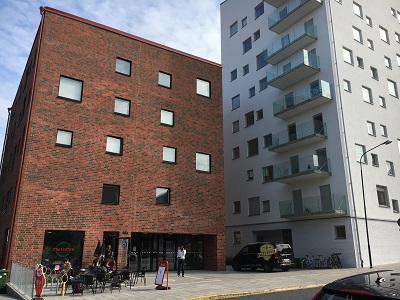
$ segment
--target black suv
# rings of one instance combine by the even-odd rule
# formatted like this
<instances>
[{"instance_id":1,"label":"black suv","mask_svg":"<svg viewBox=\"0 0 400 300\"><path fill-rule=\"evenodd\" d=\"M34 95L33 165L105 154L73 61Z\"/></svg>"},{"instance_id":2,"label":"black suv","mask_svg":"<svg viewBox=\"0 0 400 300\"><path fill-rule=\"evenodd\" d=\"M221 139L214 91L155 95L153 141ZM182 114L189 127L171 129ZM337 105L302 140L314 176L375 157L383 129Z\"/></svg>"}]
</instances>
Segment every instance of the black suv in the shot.
<instances>
[{"instance_id":1,"label":"black suv","mask_svg":"<svg viewBox=\"0 0 400 300\"><path fill-rule=\"evenodd\" d=\"M238 254L234 256L232 262L232 266L236 272L243 268L249 268L252 270L256 270L257 268L261 268L269 272L275 268L279 268L284 271L288 271L290 267L294 265L293 260L293 253L291 248L289 244L266 242L259 243L255 243L249 244L242 248Z\"/></svg>"}]
</instances>

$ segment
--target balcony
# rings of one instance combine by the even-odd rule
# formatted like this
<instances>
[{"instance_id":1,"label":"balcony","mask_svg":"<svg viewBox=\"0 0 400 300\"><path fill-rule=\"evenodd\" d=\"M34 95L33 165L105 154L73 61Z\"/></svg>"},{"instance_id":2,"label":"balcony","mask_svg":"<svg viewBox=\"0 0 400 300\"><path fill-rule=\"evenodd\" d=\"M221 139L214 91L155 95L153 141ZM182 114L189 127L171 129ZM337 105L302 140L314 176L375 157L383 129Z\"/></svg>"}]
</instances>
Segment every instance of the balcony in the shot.
<instances>
[{"instance_id":1,"label":"balcony","mask_svg":"<svg viewBox=\"0 0 400 300\"><path fill-rule=\"evenodd\" d=\"M263 1L275 7L279 7L280 6L285 2L288 0L265 0Z\"/></svg>"},{"instance_id":2,"label":"balcony","mask_svg":"<svg viewBox=\"0 0 400 300\"><path fill-rule=\"evenodd\" d=\"M320 178L330 176L331 172L330 159L316 155L309 155L301 158L297 157L291 157L290 161L284 162L273 166L273 172L271 181L291 184L290 183L298 182Z\"/></svg>"},{"instance_id":3,"label":"balcony","mask_svg":"<svg viewBox=\"0 0 400 300\"><path fill-rule=\"evenodd\" d=\"M293 126L291 128L272 135L272 141L271 146L268 147L269 151L277 152L281 152L286 151L302 146L324 140L327 138L326 131L326 123L322 122L318 120L313 120L308 122L301 124Z\"/></svg>"},{"instance_id":4,"label":"balcony","mask_svg":"<svg viewBox=\"0 0 400 300\"><path fill-rule=\"evenodd\" d=\"M347 215L347 203L345 195L337 195L333 194L326 197L317 196L311 197L306 197L297 200L293 199L293 200L280 201L279 205L281 218L295 219L299 220L306 219L316 219L321 218L342 217Z\"/></svg>"},{"instance_id":5,"label":"balcony","mask_svg":"<svg viewBox=\"0 0 400 300\"><path fill-rule=\"evenodd\" d=\"M278 8L272 15L268 17L268 25L270 30L275 32L279 34L289 27L293 24L302 19L308 14L322 5L322 0L289 0L286 5ZM275 0L274 2L277 4L282 1Z\"/></svg>"},{"instance_id":6,"label":"balcony","mask_svg":"<svg viewBox=\"0 0 400 300\"><path fill-rule=\"evenodd\" d=\"M282 90L287 88L297 82L301 81L314 74L320 71L319 57L315 54L315 50L308 51L303 49L303 51L298 52L296 55L292 56L290 60L286 60L279 64L270 68L267 72L267 84L274 87L278 88Z\"/></svg>"},{"instance_id":7,"label":"balcony","mask_svg":"<svg viewBox=\"0 0 400 300\"><path fill-rule=\"evenodd\" d=\"M293 92L288 94L284 97L279 99L273 103L273 110L274 116L283 119L287 119L310 109L328 102L332 101L331 90L330 84L324 81L319 80L312 83L308 86L302 89Z\"/></svg>"},{"instance_id":8,"label":"balcony","mask_svg":"<svg viewBox=\"0 0 400 300\"><path fill-rule=\"evenodd\" d=\"M267 51L268 55L266 60L269 64L274 65L287 58L305 47L316 40L317 40L317 28L313 24L313 20L311 20L294 28L288 33L284 36L267 47Z\"/></svg>"}]
</instances>

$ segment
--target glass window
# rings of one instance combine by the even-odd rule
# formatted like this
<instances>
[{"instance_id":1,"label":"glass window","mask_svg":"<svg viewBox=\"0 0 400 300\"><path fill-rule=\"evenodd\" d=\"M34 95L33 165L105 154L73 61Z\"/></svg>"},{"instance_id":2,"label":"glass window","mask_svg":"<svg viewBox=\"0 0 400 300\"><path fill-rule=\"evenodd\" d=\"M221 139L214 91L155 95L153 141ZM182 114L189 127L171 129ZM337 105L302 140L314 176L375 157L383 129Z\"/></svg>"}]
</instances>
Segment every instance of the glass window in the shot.
<instances>
[{"instance_id":1,"label":"glass window","mask_svg":"<svg viewBox=\"0 0 400 300\"><path fill-rule=\"evenodd\" d=\"M71 147L72 147L72 144L73 132L64 130L57 130L56 145L60 146Z\"/></svg>"},{"instance_id":2,"label":"glass window","mask_svg":"<svg viewBox=\"0 0 400 300\"><path fill-rule=\"evenodd\" d=\"M387 174L390 176L395 176L394 167L393 162L389 161L386 161L387 170Z\"/></svg>"},{"instance_id":3,"label":"glass window","mask_svg":"<svg viewBox=\"0 0 400 300\"><path fill-rule=\"evenodd\" d=\"M120 186L118 185L103 184L102 197L101 205L102 204L119 204Z\"/></svg>"},{"instance_id":4,"label":"glass window","mask_svg":"<svg viewBox=\"0 0 400 300\"><path fill-rule=\"evenodd\" d=\"M60 76L60 79L58 96L64 98L80 102L82 99L82 90L83 82L79 80L74 79L62 76Z\"/></svg>"},{"instance_id":5,"label":"glass window","mask_svg":"<svg viewBox=\"0 0 400 300\"><path fill-rule=\"evenodd\" d=\"M130 101L118 98L115 98L115 100L114 113L122 115L129 116L130 114Z\"/></svg>"},{"instance_id":6,"label":"glass window","mask_svg":"<svg viewBox=\"0 0 400 300\"><path fill-rule=\"evenodd\" d=\"M122 145L123 139L115 137L109 136L107 136L106 153L122 155Z\"/></svg>"},{"instance_id":7,"label":"glass window","mask_svg":"<svg viewBox=\"0 0 400 300\"><path fill-rule=\"evenodd\" d=\"M389 94L395 97L398 97L398 93L397 86L396 82L392 81L393 80L388 79L388 84Z\"/></svg>"},{"instance_id":8,"label":"glass window","mask_svg":"<svg viewBox=\"0 0 400 300\"><path fill-rule=\"evenodd\" d=\"M197 94L200 95L207 97L210 97L211 93L210 88L210 82L208 81L203 80L198 78L197 81Z\"/></svg>"},{"instance_id":9,"label":"glass window","mask_svg":"<svg viewBox=\"0 0 400 300\"><path fill-rule=\"evenodd\" d=\"M259 197L248 198L249 211L248 215L251 216L256 215L260 215L260 204Z\"/></svg>"},{"instance_id":10,"label":"glass window","mask_svg":"<svg viewBox=\"0 0 400 300\"><path fill-rule=\"evenodd\" d=\"M370 71L371 77L374 79L379 79L378 72L376 68L372 67L371 66Z\"/></svg>"},{"instance_id":11,"label":"glass window","mask_svg":"<svg viewBox=\"0 0 400 300\"><path fill-rule=\"evenodd\" d=\"M250 88L249 91L249 98L256 96L255 95L255 86L254 86Z\"/></svg>"},{"instance_id":12,"label":"glass window","mask_svg":"<svg viewBox=\"0 0 400 300\"><path fill-rule=\"evenodd\" d=\"M387 68L392 69L391 59L389 57L385 56L384 57L384 61L385 65Z\"/></svg>"},{"instance_id":13,"label":"glass window","mask_svg":"<svg viewBox=\"0 0 400 300\"><path fill-rule=\"evenodd\" d=\"M247 142L248 148L248 157L256 155L258 155L259 152L258 147L258 137Z\"/></svg>"},{"instance_id":14,"label":"glass window","mask_svg":"<svg viewBox=\"0 0 400 300\"><path fill-rule=\"evenodd\" d=\"M385 137L387 137L387 128L386 126L381 124L380 127L381 135Z\"/></svg>"},{"instance_id":15,"label":"glass window","mask_svg":"<svg viewBox=\"0 0 400 300\"><path fill-rule=\"evenodd\" d=\"M368 103L372 103L372 94L371 89L363 86L362 88L363 100Z\"/></svg>"},{"instance_id":16,"label":"glass window","mask_svg":"<svg viewBox=\"0 0 400 300\"><path fill-rule=\"evenodd\" d=\"M238 26L237 21L233 23L230 27L230 36L232 36L236 33L238 32Z\"/></svg>"},{"instance_id":17,"label":"glass window","mask_svg":"<svg viewBox=\"0 0 400 300\"><path fill-rule=\"evenodd\" d=\"M343 48L343 51L344 61L350 64L353 64L353 58L352 51L346 48Z\"/></svg>"},{"instance_id":18,"label":"glass window","mask_svg":"<svg viewBox=\"0 0 400 300\"><path fill-rule=\"evenodd\" d=\"M393 8L391 8L391 12L392 16L396 17L396 10Z\"/></svg>"},{"instance_id":19,"label":"glass window","mask_svg":"<svg viewBox=\"0 0 400 300\"><path fill-rule=\"evenodd\" d=\"M372 27L373 26L372 23L372 19L370 17L366 16L366 21L367 25Z\"/></svg>"},{"instance_id":20,"label":"glass window","mask_svg":"<svg viewBox=\"0 0 400 300\"><path fill-rule=\"evenodd\" d=\"M357 41L361 43L362 43L362 34L361 30L355 27L353 27L353 38Z\"/></svg>"},{"instance_id":21,"label":"glass window","mask_svg":"<svg viewBox=\"0 0 400 300\"><path fill-rule=\"evenodd\" d=\"M255 7L255 19L256 19L261 16L264 12L264 2L261 2L260 4Z\"/></svg>"},{"instance_id":22,"label":"glass window","mask_svg":"<svg viewBox=\"0 0 400 300\"><path fill-rule=\"evenodd\" d=\"M247 170L247 180L250 181L254 179L254 173L252 168L251 170Z\"/></svg>"},{"instance_id":23,"label":"glass window","mask_svg":"<svg viewBox=\"0 0 400 300\"><path fill-rule=\"evenodd\" d=\"M173 126L174 124L174 112L161 109L161 124L166 125Z\"/></svg>"},{"instance_id":24,"label":"glass window","mask_svg":"<svg viewBox=\"0 0 400 300\"><path fill-rule=\"evenodd\" d=\"M169 205L170 203L170 190L169 188L157 187L156 190L156 204L159 205Z\"/></svg>"},{"instance_id":25,"label":"glass window","mask_svg":"<svg viewBox=\"0 0 400 300\"><path fill-rule=\"evenodd\" d=\"M343 225L339 225L341 226L335 226L335 231L336 239L346 239L346 233L345 226Z\"/></svg>"},{"instance_id":26,"label":"glass window","mask_svg":"<svg viewBox=\"0 0 400 300\"><path fill-rule=\"evenodd\" d=\"M256 112L257 116L256 115L257 121L263 119L263 109L261 109Z\"/></svg>"},{"instance_id":27,"label":"glass window","mask_svg":"<svg viewBox=\"0 0 400 300\"><path fill-rule=\"evenodd\" d=\"M245 53L249 51L252 47L252 43L251 38L246 39L243 43L243 53Z\"/></svg>"},{"instance_id":28,"label":"glass window","mask_svg":"<svg viewBox=\"0 0 400 300\"><path fill-rule=\"evenodd\" d=\"M379 166L379 162L378 155L373 153L371 154L372 166L376 166L375 167Z\"/></svg>"},{"instance_id":29,"label":"glass window","mask_svg":"<svg viewBox=\"0 0 400 300\"><path fill-rule=\"evenodd\" d=\"M389 40L388 31L384 28L380 26L379 28L380 34L381 41L382 40L386 42L389 43Z\"/></svg>"},{"instance_id":30,"label":"glass window","mask_svg":"<svg viewBox=\"0 0 400 300\"><path fill-rule=\"evenodd\" d=\"M254 125L255 121L254 116L254 111L252 111L250 112L245 114L245 122L246 120L245 126L248 127Z\"/></svg>"},{"instance_id":31,"label":"glass window","mask_svg":"<svg viewBox=\"0 0 400 300\"><path fill-rule=\"evenodd\" d=\"M232 149L232 159L237 159L241 156L240 155L239 147L236 147Z\"/></svg>"},{"instance_id":32,"label":"glass window","mask_svg":"<svg viewBox=\"0 0 400 300\"><path fill-rule=\"evenodd\" d=\"M355 2L353 2L353 8L354 14L355 14L360 17L362 18L363 16L362 12L362 8L361 5L360 5Z\"/></svg>"},{"instance_id":33,"label":"glass window","mask_svg":"<svg viewBox=\"0 0 400 300\"><path fill-rule=\"evenodd\" d=\"M159 71L158 76L158 85L169 88L171 88L171 75L163 72Z\"/></svg>"},{"instance_id":34,"label":"glass window","mask_svg":"<svg viewBox=\"0 0 400 300\"><path fill-rule=\"evenodd\" d=\"M211 172L211 157L209 154L199 153L197 151L196 156L196 171L199 171L209 173Z\"/></svg>"},{"instance_id":35,"label":"glass window","mask_svg":"<svg viewBox=\"0 0 400 300\"><path fill-rule=\"evenodd\" d=\"M262 168L263 176L263 183L268 182L274 179L273 172L273 167L271 164L270 166L264 167Z\"/></svg>"},{"instance_id":36,"label":"glass window","mask_svg":"<svg viewBox=\"0 0 400 300\"><path fill-rule=\"evenodd\" d=\"M400 43L400 34L396 32L395 35L395 41L398 43Z\"/></svg>"},{"instance_id":37,"label":"glass window","mask_svg":"<svg viewBox=\"0 0 400 300\"><path fill-rule=\"evenodd\" d=\"M379 95L380 105L380 106L385 108L386 106L386 102L384 97L380 96Z\"/></svg>"},{"instance_id":38,"label":"glass window","mask_svg":"<svg viewBox=\"0 0 400 300\"><path fill-rule=\"evenodd\" d=\"M351 86L350 81L344 79L343 82L344 90L348 92L351 92Z\"/></svg>"},{"instance_id":39,"label":"glass window","mask_svg":"<svg viewBox=\"0 0 400 300\"><path fill-rule=\"evenodd\" d=\"M392 203L393 211L394 212L398 213L399 211L399 205L398 200L392 199Z\"/></svg>"},{"instance_id":40,"label":"glass window","mask_svg":"<svg viewBox=\"0 0 400 300\"><path fill-rule=\"evenodd\" d=\"M239 124L239 120L237 120L233 122L232 125L232 133L238 132L240 128Z\"/></svg>"},{"instance_id":41,"label":"glass window","mask_svg":"<svg viewBox=\"0 0 400 300\"><path fill-rule=\"evenodd\" d=\"M270 212L270 200L266 200L262 201L262 206L263 210L261 211L266 212Z\"/></svg>"},{"instance_id":42,"label":"glass window","mask_svg":"<svg viewBox=\"0 0 400 300\"><path fill-rule=\"evenodd\" d=\"M245 75L249 73L249 65L248 64L244 66L243 69L243 75Z\"/></svg>"},{"instance_id":43,"label":"glass window","mask_svg":"<svg viewBox=\"0 0 400 300\"><path fill-rule=\"evenodd\" d=\"M387 187L385 186L376 185L377 193L378 202L380 206L390 207L389 206L388 195L387 191Z\"/></svg>"},{"instance_id":44,"label":"glass window","mask_svg":"<svg viewBox=\"0 0 400 300\"><path fill-rule=\"evenodd\" d=\"M368 49L369 47L372 51L374 49L374 45L372 40L368 39L367 38L367 43Z\"/></svg>"},{"instance_id":45,"label":"glass window","mask_svg":"<svg viewBox=\"0 0 400 300\"><path fill-rule=\"evenodd\" d=\"M254 32L253 37L254 41L258 40L260 37L260 30L258 30Z\"/></svg>"},{"instance_id":46,"label":"glass window","mask_svg":"<svg viewBox=\"0 0 400 300\"><path fill-rule=\"evenodd\" d=\"M397 62L397 63L400 68L400 54L396 54Z\"/></svg>"},{"instance_id":47,"label":"glass window","mask_svg":"<svg viewBox=\"0 0 400 300\"><path fill-rule=\"evenodd\" d=\"M247 24L247 17L243 18L241 22L242 26L242 28L246 26Z\"/></svg>"},{"instance_id":48,"label":"glass window","mask_svg":"<svg viewBox=\"0 0 400 300\"><path fill-rule=\"evenodd\" d=\"M361 57L357 57L357 66L363 69L364 67L364 62L362 58Z\"/></svg>"},{"instance_id":49,"label":"glass window","mask_svg":"<svg viewBox=\"0 0 400 300\"><path fill-rule=\"evenodd\" d=\"M237 69L233 69L235 70L231 71L230 76L231 74L231 81L233 81L233 80L237 79Z\"/></svg>"},{"instance_id":50,"label":"glass window","mask_svg":"<svg viewBox=\"0 0 400 300\"><path fill-rule=\"evenodd\" d=\"M267 62L267 58L268 54L267 55L267 50L264 50L263 52L258 55L257 56L257 70L261 69L262 68L268 64Z\"/></svg>"},{"instance_id":51,"label":"glass window","mask_svg":"<svg viewBox=\"0 0 400 300\"><path fill-rule=\"evenodd\" d=\"M233 204L233 213L236 214L240 214L241 212L241 208L240 201L234 201Z\"/></svg>"},{"instance_id":52,"label":"glass window","mask_svg":"<svg viewBox=\"0 0 400 300\"><path fill-rule=\"evenodd\" d=\"M116 67L115 71L118 73L123 74L129 76L131 75L131 62L120 58L116 58Z\"/></svg>"},{"instance_id":53,"label":"glass window","mask_svg":"<svg viewBox=\"0 0 400 300\"><path fill-rule=\"evenodd\" d=\"M264 136L264 147L271 147L272 145L272 134L268 134Z\"/></svg>"},{"instance_id":54,"label":"glass window","mask_svg":"<svg viewBox=\"0 0 400 300\"><path fill-rule=\"evenodd\" d=\"M362 155L362 160L361 162L365 164L367 163L367 156L362 154L366 153L365 152L365 146L363 145L356 144L355 147L356 152L356 156L357 162L360 162L360 159Z\"/></svg>"},{"instance_id":55,"label":"glass window","mask_svg":"<svg viewBox=\"0 0 400 300\"><path fill-rule=\"evenodd\" d=\"M240 107L240 95L237 95L235 96L231 99L232 103L232 110L236 109Z\"/></svg>"},{"instance_id":56,"label":"glass window","mask_svg":"<svg viewBox=\"0 0 400 300\"><path fill-rule=\"evenodd\" d=\"M376 135L375 128L375 124L373 122L367 121L368 134L371 135L375 136Z\"/></svg>"},{"instance_id":57,"label":"glass window","mask_svg":"<svg viewBox=\"0 0 400 300\"><path fill-rule=\"evenodd\" d=\"M237 231L233 232L233 244L238 245L242 244L241 243L241 235L240 231Z\"/></svg>"},{"instance_id":58,"label":"glass window","mask_svg":"<svg viewBox=\"0 0 400 300\"><path fill-rule=\"evenodd\" d=\"M172 163L176 163L176 148L169 147L165 146L163 146L163 162Z\"/></svg>"},{"instance_id":59,"label":"glass window","mask_svg":"<svg viewBox=\"0 0 400 300\"><path fill-rule=\"evenodd\" d=\"M259 82L259 87L260 91L261 91L267 88L268 86L267 77L262 78Z\"/></svg>"}]
</instances>

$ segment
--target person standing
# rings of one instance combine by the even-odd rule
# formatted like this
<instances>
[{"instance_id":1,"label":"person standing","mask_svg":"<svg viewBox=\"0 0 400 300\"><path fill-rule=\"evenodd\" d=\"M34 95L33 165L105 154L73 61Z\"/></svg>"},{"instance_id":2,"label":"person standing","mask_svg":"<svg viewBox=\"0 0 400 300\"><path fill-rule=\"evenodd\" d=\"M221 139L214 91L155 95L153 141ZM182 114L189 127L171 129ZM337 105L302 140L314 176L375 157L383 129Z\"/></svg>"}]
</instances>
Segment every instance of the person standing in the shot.
<instances>
[{"instance_id":1,"label":"person standing","mask_svg":"<svg viewBox=\"0 0 400 300\"><path fill-rule=\"evenodd\" d=\"M177 277L181 276L180 275L181 270L182 272L182 277L184 277L184 266L185 262L186 248L185 250L183 244L178 250L177 256L178 260L178 272Z\"/></svg>"}]
</instances>

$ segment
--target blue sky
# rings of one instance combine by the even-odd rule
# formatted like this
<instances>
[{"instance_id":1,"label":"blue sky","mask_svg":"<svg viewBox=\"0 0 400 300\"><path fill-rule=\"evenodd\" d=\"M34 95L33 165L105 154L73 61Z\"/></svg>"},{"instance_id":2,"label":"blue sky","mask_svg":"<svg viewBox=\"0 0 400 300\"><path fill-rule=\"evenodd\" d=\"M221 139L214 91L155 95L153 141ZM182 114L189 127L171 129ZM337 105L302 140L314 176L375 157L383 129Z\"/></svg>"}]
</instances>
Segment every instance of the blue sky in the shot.
<instances>
[{"instance_id":1,"label":"blue sky","mask_svg":"<svg viewBox=\"0 0 400 300\"><path fill-rule=\"evenodd\" d=\"M219 11L221 0L67 0L0 0L0 113L0 152L2 150L7 122L7 108L12 106L20 81L41 17L39 10L40 6L47 6L85 18L138 36L206 59L220 63L220 18Z\"/></svg>"}]
</instances>

